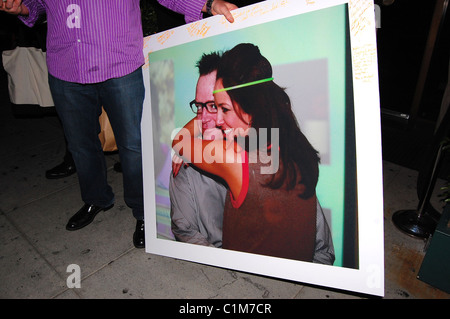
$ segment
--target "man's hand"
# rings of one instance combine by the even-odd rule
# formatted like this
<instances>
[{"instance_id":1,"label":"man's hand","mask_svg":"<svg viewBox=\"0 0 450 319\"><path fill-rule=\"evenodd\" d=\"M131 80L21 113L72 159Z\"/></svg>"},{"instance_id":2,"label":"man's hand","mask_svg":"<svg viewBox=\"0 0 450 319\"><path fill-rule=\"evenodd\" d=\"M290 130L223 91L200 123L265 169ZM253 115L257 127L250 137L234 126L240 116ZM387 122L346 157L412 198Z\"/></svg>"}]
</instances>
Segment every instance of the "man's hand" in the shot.
<instances>
[{"instance_id":1,"label":"man's hand","mask_svg":"<svg viewBox=\"0 0 450 319\"><path fill-rule=\"evenodd\" d=\"M182 159L178 155L174 154L172 158L172 171L173 177L175 177L177 176L179 171L183 165L186 167L189 165L185 163L184 163Z\"/></svg>"},{"instance_id":2,"label":"man's hand","mask_svg":"<svg viewBox=\"0 0 450 319\"><path fill-rule=\"evenodd\" d=\"M3 11L11 14L18 15L28 15L29 11L27 7L23 4L22 5L22 0L2 0L0 3L0 11Z\"/></svg>"},{"instance_id":3,"label":"man's hand","mask_svg":"<svg viewBox=\"0 0 450 319\"><path fill-rule=\"evenodd\" d=\"M214 15L220 15L218 14L224 15L224 16L230 23L234 23L234 19L230 11L238 8L237 6L231 3L221 0L214 0L212 3L211 9L211 13Z\"/></svg>"}]
</instances>

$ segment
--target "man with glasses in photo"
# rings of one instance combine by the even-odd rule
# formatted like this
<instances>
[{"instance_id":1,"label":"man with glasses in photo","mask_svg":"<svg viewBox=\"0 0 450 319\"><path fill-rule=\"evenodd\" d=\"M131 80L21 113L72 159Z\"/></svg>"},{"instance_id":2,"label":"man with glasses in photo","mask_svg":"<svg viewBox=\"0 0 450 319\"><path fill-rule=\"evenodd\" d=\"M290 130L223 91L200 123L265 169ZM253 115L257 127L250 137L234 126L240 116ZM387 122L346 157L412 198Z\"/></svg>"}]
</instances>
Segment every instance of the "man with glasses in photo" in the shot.
<instances>
[{"instance_id":1,"label":"man with glasses in photo","mask_svg":"<svg viewBox=\"0 0 450 319\"><path fill-rule=\"evenodd\" d=\"M171 206L172 231L175 237L179 241L207 246L222 247L222 223L225 198L227 190L223 182L214 176L209 176L190 165L183 165L179 170L175 169L170 178L169 190ZM203 138L210 139L209 132L213 132L216 127L217 109L214 103L213 91L216 78L217 67L220 59L220 53L204 54L197 64L199 72L199 77L196 88L195 99L190 102L190 107L197 117L198 122L202 125Z\"/></svg>"}]
</instances>

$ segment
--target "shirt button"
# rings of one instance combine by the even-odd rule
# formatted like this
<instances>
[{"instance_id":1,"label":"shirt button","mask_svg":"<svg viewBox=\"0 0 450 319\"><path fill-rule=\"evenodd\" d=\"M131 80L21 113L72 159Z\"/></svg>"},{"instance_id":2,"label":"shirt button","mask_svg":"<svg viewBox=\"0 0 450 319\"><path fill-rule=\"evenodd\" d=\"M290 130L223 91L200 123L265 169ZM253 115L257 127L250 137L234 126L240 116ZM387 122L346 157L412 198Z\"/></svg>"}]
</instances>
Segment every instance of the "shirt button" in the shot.
<instances>
[{"instance_id":1,"label":"shirt button","mask_svg":"<svg viewBox=\"0 0 450 319\"><path fill-rule=\"evenodd\" d=\"M76 41L80 43L82 41L80 39L76 39L78 40Z\"/></svg>"}]
</instances>

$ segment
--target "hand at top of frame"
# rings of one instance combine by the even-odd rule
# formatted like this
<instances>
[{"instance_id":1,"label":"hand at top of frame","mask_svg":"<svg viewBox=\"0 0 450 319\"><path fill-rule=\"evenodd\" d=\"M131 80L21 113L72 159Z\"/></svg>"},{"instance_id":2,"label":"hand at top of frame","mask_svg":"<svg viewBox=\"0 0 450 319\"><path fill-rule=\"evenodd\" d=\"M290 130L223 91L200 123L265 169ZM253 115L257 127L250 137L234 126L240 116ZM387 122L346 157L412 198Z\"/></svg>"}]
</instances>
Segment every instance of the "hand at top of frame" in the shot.
<instances>
[{"instance_id":1,"label":"hand at top of frame","mask_svg":"<svg viewBox=\"0 0 450 319\"><path fill-rule=\"evenodd\" d=\"M29 11L27 7L23 4L22 5L22 0L3 0L0 4L0 11L3 11L11 14L20 15L28 15Z\"/></svg>"},{"instance_id":2,"label":"hand at top of frame","mask_svg":"<svg viewBox=\"0 0 450 319\"><path fill-rule=\"evenodd\" d=\"M215 0L212 2L211 9L211 13L214 15L222 14L230 23L234 23L234 19L230 11L238 8L237 6L231 3L221 0Z\"/></svg>"}]
</instances>

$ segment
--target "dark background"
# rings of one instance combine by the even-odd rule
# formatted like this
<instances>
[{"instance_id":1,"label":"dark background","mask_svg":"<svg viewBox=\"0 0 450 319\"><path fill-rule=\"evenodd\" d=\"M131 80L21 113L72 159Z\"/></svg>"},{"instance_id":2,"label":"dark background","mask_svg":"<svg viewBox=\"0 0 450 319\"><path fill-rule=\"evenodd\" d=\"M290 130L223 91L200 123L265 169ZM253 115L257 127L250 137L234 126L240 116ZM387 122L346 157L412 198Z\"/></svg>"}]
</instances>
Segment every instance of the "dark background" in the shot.
<instances>
[{"instance_id":1,"label":"dark background","mask_svg":"<svg viewBox=\"0 0 450 319\"><path fill-rule=\"evenodd\" d=\"M448 133L448 121L444 122L445 127L440 127L440 132L447 131L438 136L435 134L436 122L440 109L443 95L448 79L450 35L450 26L448 10L444 10L444 14L439 16L439 23L433 25L433 17L436 5L445 2L437 0L427 1L418 1L396 0L391 4L383 5L389 1L374 1L381 7L381 27L377 33L377 38L379 73L380 103L382 118L382 127L383 159L421 172L418 184L418 193L422 190L431 165L433 165L437 146ZM447 179L450 175L449 157L446 151L440 164L439 177ZM420 78L424 78L423 92L420 99L414 100ZM420 73L426 54L431 56L428 66L428 72ZM427 41L433 31L432 35L437 36L433 47L427 46Z\"/></svg>"}]
</instances>

